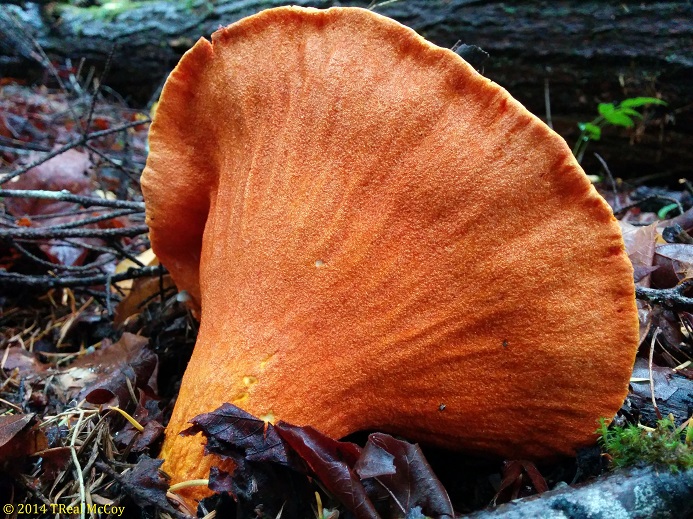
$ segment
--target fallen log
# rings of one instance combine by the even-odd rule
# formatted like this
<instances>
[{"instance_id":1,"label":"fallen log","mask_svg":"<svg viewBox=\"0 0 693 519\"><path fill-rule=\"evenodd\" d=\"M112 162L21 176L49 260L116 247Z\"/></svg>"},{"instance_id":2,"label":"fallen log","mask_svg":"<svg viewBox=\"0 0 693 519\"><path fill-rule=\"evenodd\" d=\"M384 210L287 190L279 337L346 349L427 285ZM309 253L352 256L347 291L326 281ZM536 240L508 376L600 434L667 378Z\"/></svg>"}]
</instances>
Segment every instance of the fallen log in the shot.
<instances>
[{"instance_id":1,"label":"fallen log","mask_svg":"<svg viewBox=\"0 0 693 519\"><path fill-rule=\"evenodd\" d=\"M599 478L586 484L574 487L566 486L533 497L521 499L494 508L463 516L470 519L529 519L542 518L563 519L588 519L601 517L618 519L645 518L681 518L690 517L693 512L693 470L674 473L665 468L648 467L620 471Z\"/></svg>"},{"instance_id":2,"label":"fallen log","mask_svg":"<svg viewBox=\"0 0 693 519\"><path fill-rule=\"evenodd\" d=\"M596 103L643 95L660 96L669 102L669 108L649 112L644 123L633 132L605 131L606 141L592 148L605 158L615 175L639 176L659 173L674 180L686 174L693 157L693 20L693 5L686 1L637 3L633 2L564 0L555 2L528 1L515 3L467 0L404 0L379 6L375 10L407 24L437 44L450 47L458 41L483 48L491 56L481 67L487 76L502 85L540 117L546 114L545 98L549 96L556 129L572 144L577 137L576 120L588 121L596 116ZM133 95L142 101L148 99L185 50L201 36L208 36L217 28L265 8L291 3L307 6L328 7L335 4L367 7L368 0L296 0L289 2L274 0L190 0L183 2L153 0L115 9L100 7L81 8L65 4L40 2L0 6L0 76L24 77L32 64L35 71L43 59L36 51L32 37L51 58L63 64L69 59L75 68L82 58L88 66L102 67L114 47L112 67L106 82L121 93ZM599 170L596 161L588 152L586 169Z\"/></svg>"}]
</instances>

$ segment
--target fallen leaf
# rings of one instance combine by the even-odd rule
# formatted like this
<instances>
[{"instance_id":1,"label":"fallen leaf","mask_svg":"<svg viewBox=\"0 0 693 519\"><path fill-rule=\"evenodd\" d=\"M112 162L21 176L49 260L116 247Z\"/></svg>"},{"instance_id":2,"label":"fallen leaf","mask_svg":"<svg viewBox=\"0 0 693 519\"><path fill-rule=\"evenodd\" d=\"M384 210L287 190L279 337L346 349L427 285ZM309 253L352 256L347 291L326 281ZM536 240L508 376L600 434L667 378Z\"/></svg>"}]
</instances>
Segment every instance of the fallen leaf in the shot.
<instances>
[{"instance_id":1,"label":"fallen leaf","mask_svg":"<svg viewBox=\"0 0 693 519\"><path fill-rule=\"evenodd\" d=\"M369 436L368 441L354 468L362 479L373 478L386 489L393 502L390 507L393 518L401 513L408 514L415 508L419 508L426 516L440 518L454 518L454 512L451 502L445 489L433 472L418 445L396 439L389 435L381 433L374 433Z\"/></svg>"},{"instance_id":2,"label":"fallen leaf","mask_svg":"<svg viewBox=\"0 0 693 519\"><path fill-rule=\"evenodd\" d=\"M654 265L659 267L656 273L652 274L653 282L660 288L669 288L674 286L684 280L693 277L693 245L689 244L666 244L657 246L655 250Z\"/></svg>"},{"instance_id":3,"label":"fallen leaf","mask_svg":"<svg viewBox=\"0 0 693 519\"><path fill-rule=\"evenodd\" d=\"M236 493L237 486L232 475L228 472L222 470L215 466L210 468L209 483L209 487L211 491L222 493Z\"/></svg>"},{"instance_id":4,"label":"fallen leaf","mask_svg":"<svg viewBox=\"0 0 693 519\"><path fill-rule=\"evenodd\" d=\"M126 447L132 443L131 452L140 453L147 450L162 437L165 429L162 424L163 418L163 413L159 406L159 400L151 396L139 389L139 401L132 417L145 429L141 432L138 430L127 420L123 428L115 433L114 437L115 443L122 447Z\"/></svg>"},{"instance_id":5,"label":"fallen leaf","mask_svg":"<svg viewBox=\"0 0 693 519\"><path fill-rule=\"evenodd\" d=\"M131 285L131 289L126 297L117 305L115 313L114 323L117 327L122 324L130 317L141 312L145 304L153 300L162 290L165 291L174 286L174 282L169 274L165 274L161 278L157 277L148 277L136 279Z\"/></svg>"},{"instance_id":6,"label":"fallen leaf","mask_svg":"<svg viewBox=\"0 0 693 519\"><path fill-rule=\"evenodd\" d=\"M385 450L369 439L364 448L360 457L355 464L354 469L361 479L372 478L387 475L391 475L397 472L394 462L394 455Z\"/></svg>"},{"instance_id":7,"label":"fallen leaf","mask_svg":"<svg viewBox=\"0 0 693 519\"><path fill-rule=\"evenodd\" d=\"M361 450L357 445L346 442L339 442L326 436L309 426L299 427L284 422L280 422L275 425L277 432L284 441L303 459L329 492L333 494L343 505L359 519L380 519L377 512L357 474L352 470L361 454Z\"/></svg>"},{"instance_id":8,"label":"fallen leaf","mask_svg":"<svg viewBox=\"0 0 693 519\"><path fill-rule=\"evenodd\" d=\"M270 462L288 466L289 462L284 443L271 424L257 418L243 410L231 404L226 403L214 411L194 417L191 421L193 425L180 434L187 435L194 435L202 431L207 438L209 451L229 456L232 454L226 449L236 449L241 452L243 458L249 461L264 462Z\"/></svg>"},{"instance_id":9,"label":"fallen leaf","mask_svg":"<svg viewBox=\"0 0 693 519\"><path fill-rule=\"evenodd\" d=\"M127 258L124 259L117 264L115 271L116 274L124 273L131 268L138 268L142 265L147 266L159 265L158 259L154 253L152 248L150 248L135 257L137 261ZM130 290L132 284L132 280L126 280L126 281L118 283L118 287L122 290L126 292Z\"/></svg>"},{"instance_id":10,"label":"fallen leaf","mask_svg":"<svg viewBox=\"0 0 693 519\"><path fill-rule=\"evenodd\" d=\"M163 476L159 470L163 460L155 459L142 455L135 466L121 477L119 477L123 492L129 496L138 506L143 507L154 506L177 517L182 515L173 508L166 496L169 485L168 480Z\"/></svg>"},{"instance_id":11,"label":"fallen leaf","mask_svg":"<svg viewBox=\"0 0 693 519\"><path fill-rule=\"evenodd\" d=\"M8 348L4 355L4 360L2 363L2 369L11 372L16 369L20 377L34 377L44 372L49 367L39 361L35 354L27 351L20 347L16 346Z\"/></svg>"},{"instance_id":12,"label":"fallen leaf","mask_svg":"<svg viewBox=\"0 0 693 519\"><path fill-rule=\"evenodd\" d=\"M72 365L71 370L87 370L95 376L80 393L78 399L84 399L94 404L102 404L109 403L113 398L122 407L131 399L130 388L134 391L140 388L155 394L156 390L155 382L157 366L157 356L146 347L148 340L143 337L128 333L124 333L118 342L89 355L80 358Z\"/></svg>"},{"instance_id":13,"label":"fallen leaf","mask_svg":"<svg viewBox=\"0 0 693 519\"><path fill-rule=\"evenodd\" d=\"M91 190L91 180L88 172L91 164L88 154L76 149L70 149L16 177L7 184L5 188L19 190L36 190L59 191L66 190L73 194L88 194ZM17 217L55 214L73 209L76 204L69 202L28 198L13 198L4 201L8 213ZM28 156L26 160L30 163L40 158L42 154L35 153Z\"/></svg>"},{"instance_id":14,"label":"fallen leaf","mask_svg":"<svg viewBox=\"0 0 693 519\"><path fill-rule=\"evenodd\" d=\"M672 381L675 372L670 368L652 365L652 376L654 384L655 393L655 397L661 401L667 401L678 389L676 383ZM631 386L634 393L644 398L651 399L650 376L649 364L647 359L637 358L631 377Z\"/></svg>"},{"instance_id":15,"label":"fallen leaf","mask_svg":"<svg viewBox=\"0 0 693 519\"><path fill-rule=\"evenodd\" d=\"M46 449L40 453L43 472L43 477L53 479L62 471L66 469L67 465L72 461L72 449L69 447L54 447L56 448Z\"/></svg>"},{"instance_id":16,"label":"fallen leaf","mask_svg":"<svg viewBox=\"0 0 693 519\"><path fill-rule=\"evenodd\" d=\"M626 251L636 273L636 277L635 281L641 286L649 287L649 281L646 276L653 270L657 268L653 266L653 259L655 251L655 241L658 234L657 229L657 224L653 224L646 226L635 226L625 222L619 221L621 228Z\"/></svg>"},{"instance_id":17,"label":"fallen leaf","mask_svg":"<svg viewBox=\"0 0 693 519\"><path fill-rule=\"evenodd\" d=\"M209 487L214 491L232 494L236 501L237 511L240 517L250 517L255 515L255 510L260 504L266 517L276 517L280 512L287 517L307 517L311 511L308 505L312 494L308 480L301 470L305 467L296 460L290 461L286 446L271 425L230 404L224 404L215 411L197 416L191 421L194 425L182 433L188 435L202 432L207 438L206 452L216 454L221 460L222 467L211 467ZM230 458L233 464L227 462Z\"/></svg>"},{"instance_id":18,"label":"fallen leaf","mask_svg":"<svg viewBox=\"0 0 693 519\"><path fill-rule=\"evenodd\" d=\"M0 416L0 460L12 460L27 456L47 448L48 444L45 434L36 426L37 421L35 414L16 414Z\"/></svg>"}]
</instances>

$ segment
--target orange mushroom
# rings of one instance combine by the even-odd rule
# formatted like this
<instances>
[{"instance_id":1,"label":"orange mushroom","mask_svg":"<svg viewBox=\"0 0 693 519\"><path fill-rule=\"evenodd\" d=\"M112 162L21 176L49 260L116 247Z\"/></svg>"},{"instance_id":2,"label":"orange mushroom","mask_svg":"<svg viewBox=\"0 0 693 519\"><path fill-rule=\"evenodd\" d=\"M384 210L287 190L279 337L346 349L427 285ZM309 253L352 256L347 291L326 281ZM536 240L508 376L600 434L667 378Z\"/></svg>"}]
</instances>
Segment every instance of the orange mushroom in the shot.
<instances>
[{"instance_id":1,"label":"orange mushroom","mask_svg":"<svg viewBox=\"0 0 693 519\"><path fill-rule=\"evenodd\" d=\"M358 430L376 429L451 448L515 458L539 458L574 453L576 448L593 442L598 417L612 418L625 397L639 337L631 270L616 220L572 156L565 142L499 86L480 75L452 51L437 47L395 21L359 8L312 9L286 6L262 12L214 32L211 43L203 38L184 56L165 84L150 136L150 153L142 181L153 248L180 288L188 292L200 310L200 333L168 428L162 456L175 481L204 477L213 460L203 457L202 438L178 436L191 418L230 402L261 418L311 425L336 439Z\"/></svg>"}]
</instances>

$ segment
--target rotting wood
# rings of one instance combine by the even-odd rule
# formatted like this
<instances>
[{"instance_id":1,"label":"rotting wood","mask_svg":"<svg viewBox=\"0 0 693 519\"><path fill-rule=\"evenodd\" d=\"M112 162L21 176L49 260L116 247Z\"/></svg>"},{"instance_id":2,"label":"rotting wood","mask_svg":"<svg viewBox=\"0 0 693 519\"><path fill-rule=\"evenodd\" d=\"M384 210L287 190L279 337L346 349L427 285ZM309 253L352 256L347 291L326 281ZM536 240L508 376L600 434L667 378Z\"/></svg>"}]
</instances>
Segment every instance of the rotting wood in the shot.
<instances>
[{"instance_id":1,"label":"rotting wood","mask_svg":"<svg viewBox=\"0 0 693 519\"><path fill-rule=\"evenodd\" d=\"M671 474L666 468L647 467L643 468L620 471L576 487L565 486L534 497L522 499L487 510L461 517L472 519L533 519L539 517L562 519L585 519L599 517L622 518L650 517L667 518L677 518L690 517L693 512L693 502L690 497L693 493L693 470Z\"/></svg>"},{"instance_id":2,"label":"rotting wood","mask_svg":"<svg viewBox=\"0 0 693 519\"><path fill-rule=\"evenodd\" d=\"M567 0L555 2L529 1L518 3L459 0L405 0L378 7L377 11L411 26L433 42L449 48L459 41L481 47L492 56L483 65L484 73L507 89L537 115L545 114L545 84L550 86L550 98L555 128L570 141L578 137L574 122L595 117L596 103L643 95L659 95L669 102L669 109L657 111L656 127L630 134L610 130L605 132L603 145L594 146L621 177L658 173L674 179L685 174L693 156L693 6L689 1L639 3ZM16 24L17 20L51 57L64 64L68 58L75 67L84 57L88 66L102 66L114 44L117 48L107 83L122 93L138 95L141 100L151 96L176 61L200 36L208 36L217 28L263 9L289 3L326 8L338 2L331 0L295 0L291 2L275 0L232 0L175 2L158 0L134 3L132 8L114 11L30 3L0 6L0 75L22 75L31 63L40 70L32 42ZM340 5L368 6L368 0L343 0ZM585 166L598 172L598 163L588 154ZM640 139L637 146L630 146L627 137Z\"/></svg>"}]
</instances>

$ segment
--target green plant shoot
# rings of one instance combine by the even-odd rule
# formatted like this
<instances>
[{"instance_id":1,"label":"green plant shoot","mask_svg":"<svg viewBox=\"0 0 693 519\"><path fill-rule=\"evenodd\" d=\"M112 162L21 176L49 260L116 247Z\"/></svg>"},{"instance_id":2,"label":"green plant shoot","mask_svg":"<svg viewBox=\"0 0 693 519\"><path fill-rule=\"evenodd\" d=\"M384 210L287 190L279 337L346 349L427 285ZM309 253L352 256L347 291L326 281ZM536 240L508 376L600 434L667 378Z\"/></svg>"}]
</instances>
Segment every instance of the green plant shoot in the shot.
<instances>
[{"instance_id":1,"label":"green plant shoot","mask_svg":"<svg viewBox=\"0 0 693 519\"><path fill-rule=\"evenodd\" d=\"M637 97L623 100L621 103L599 103L598 108L599 116L590 122L585 122L577 123L581 133L573 149L573 153L579 162L581 162L589 142L600 140L602 133L602 128L608 125L624 127L629 128L635 125L634 119L642 119L642 114L635 109L650 105L666 105L667 103L661 99L650 97Z\"/></svg>"}]
</instances>

